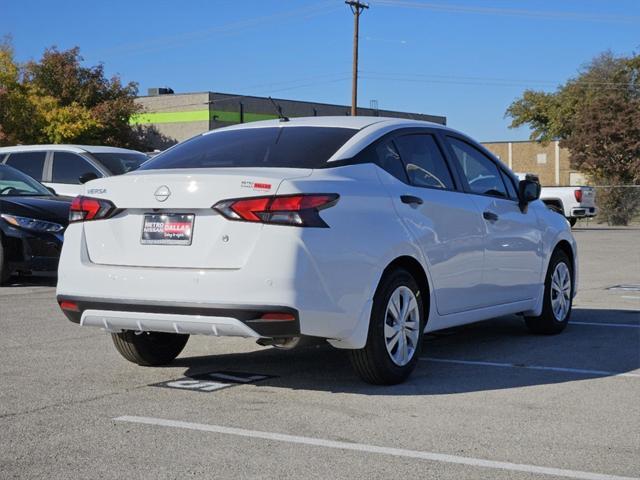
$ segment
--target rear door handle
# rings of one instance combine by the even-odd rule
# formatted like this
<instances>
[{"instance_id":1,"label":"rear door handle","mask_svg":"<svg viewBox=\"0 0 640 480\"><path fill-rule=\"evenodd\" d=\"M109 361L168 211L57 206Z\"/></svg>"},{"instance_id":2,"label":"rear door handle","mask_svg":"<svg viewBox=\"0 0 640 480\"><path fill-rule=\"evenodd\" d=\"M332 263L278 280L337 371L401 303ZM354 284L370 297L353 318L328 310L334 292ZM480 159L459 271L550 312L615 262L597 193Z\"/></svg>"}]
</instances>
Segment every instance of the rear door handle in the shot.
<instances>
[{"instance_id":1,"label":"rear door handle","mask_svg":"<svg viewBox=\"0 0 640 480\"><path fill-rule=\"evenodd\" d=\"M496 213L489 211L484 211L483 213L483 217L485 220L492 221L496 221L500 218L499 217Z\"/></svg>"},{"instance_id":2,"label":"rear door handle","mask_svg":"<svg viewBox=\"0 0 640 480\"><path fill-rule=\"evenodd\" d=\"M415 196L409 195L401 195L400 199L401 199L402 203L409 204L414 204L419 205L423 204L423 200L420 198Z\"/></svg>"}]
</instances>

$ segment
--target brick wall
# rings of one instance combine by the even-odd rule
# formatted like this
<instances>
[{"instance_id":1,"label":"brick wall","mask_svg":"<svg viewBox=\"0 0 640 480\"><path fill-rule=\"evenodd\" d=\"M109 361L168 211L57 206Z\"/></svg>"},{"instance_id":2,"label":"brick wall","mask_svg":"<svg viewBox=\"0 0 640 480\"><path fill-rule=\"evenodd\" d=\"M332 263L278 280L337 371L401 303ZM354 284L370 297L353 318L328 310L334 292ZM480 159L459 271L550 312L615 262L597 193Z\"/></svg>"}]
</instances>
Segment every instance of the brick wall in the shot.
<instances>
[{"instance_id":1,"label":"brick wall","mask_svg":"<svg viewBox=\"0 0 640 480\"><path fill-rule=\"evenodd\" d=\"M487 142L483 144L486 148L496 155L515 172L522 173L533 173L539 176L542 185L549 186L559 185L563 186L570 185L570 174L576 171L570 168L570 155L567 149L560 148L556 142L543 143L528 141L520 142ZM508 153L511 148L511 154Z\"/></svg>"}]
</instances>

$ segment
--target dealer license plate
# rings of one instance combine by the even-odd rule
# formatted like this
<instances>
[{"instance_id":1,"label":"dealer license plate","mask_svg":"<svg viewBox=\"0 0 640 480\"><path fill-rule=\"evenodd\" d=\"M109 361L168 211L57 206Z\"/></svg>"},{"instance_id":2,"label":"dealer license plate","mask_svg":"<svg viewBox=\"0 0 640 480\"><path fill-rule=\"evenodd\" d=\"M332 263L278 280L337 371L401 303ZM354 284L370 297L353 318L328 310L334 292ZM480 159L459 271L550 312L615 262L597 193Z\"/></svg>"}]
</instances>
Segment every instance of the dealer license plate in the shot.
<instances>
[{"instance_id":1,"label":"dealer license plate","mask_svg":"<svg viewBox=\"0 0 640 480\"><path fill-rule=\"evenodd\" d=\"M141 242L143 244L168 245L191 245L192 241L194 218L194 214L172 214L145 214L144 218Z\"/></svg>"}]
</instances>

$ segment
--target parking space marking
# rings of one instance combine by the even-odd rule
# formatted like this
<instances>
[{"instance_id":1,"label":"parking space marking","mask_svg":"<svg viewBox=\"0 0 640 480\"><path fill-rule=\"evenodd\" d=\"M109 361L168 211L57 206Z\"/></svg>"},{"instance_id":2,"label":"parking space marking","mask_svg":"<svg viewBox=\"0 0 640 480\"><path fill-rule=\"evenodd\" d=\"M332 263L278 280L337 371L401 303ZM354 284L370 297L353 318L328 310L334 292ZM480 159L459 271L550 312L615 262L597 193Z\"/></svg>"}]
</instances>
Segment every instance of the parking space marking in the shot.
<instances>
[{"instance_id":1,"label":"parking space marking","mask_svg":"<svg viewBox=\"0 0 640 480\"><path fill-rule=\"evenodd\" d=\"M328 448L380 454L476 467L563 477L582 480L640 480L638 477L629 477L557 468L505 462L453 455L380 446L331 440L309 437L213 425L148 417L130 416L121 416L113 419L116 421L184 429L274 441Z\"/></svg>"},{"instance_id":2,"label":"parking space marking","mask_svg":"<svg viewBox=\"0 0 640 480\"><path fill-rule=\"evenodd\" d=\"M258 381L274 378L274 376L241 372L235 372L225 371L223 372L210 372L191 375L177 379L151 384L148 386L185 390L208 393L239 385L254 383Z\"/></svg>"},{"instance_id":3,"label":"parking space marking","mask_svg":"<svg viewBox=\"0 0 640 480\"><path fill-rule=\"evenodd\" d=\"M601 326L609 327L632 328L640 328L640 324L625 324L615 323L593 322L581 322L583 321L578 322L572 321L569 325L578 325Z\"/></svg>"},{"instance_id":4,"label":"parking space marking","mask_svg":"<svg viewBox=\"0 0 640 480\"><path fill-rule=\"evenodd\" d=\"M468 365L474 365L495 367L524 369L559 372L566 373L572 373L591 376L622 377L627 377L640 378L640 374L633 373L617 372L598 370L582 369L558 367L518 364L512 363L506 363L482 361L474 361L455 359L449 359L430 357L421 357L420 360L423 361Z\"/></svg>"}]
</instances>

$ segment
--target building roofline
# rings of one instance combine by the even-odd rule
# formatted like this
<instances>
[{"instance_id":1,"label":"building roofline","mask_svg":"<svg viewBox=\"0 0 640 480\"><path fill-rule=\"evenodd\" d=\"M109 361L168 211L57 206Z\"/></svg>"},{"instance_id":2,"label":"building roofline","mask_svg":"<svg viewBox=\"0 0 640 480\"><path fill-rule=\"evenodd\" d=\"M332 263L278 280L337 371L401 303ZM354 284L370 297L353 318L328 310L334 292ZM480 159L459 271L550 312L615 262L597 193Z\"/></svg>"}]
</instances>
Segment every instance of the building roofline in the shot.
<instances>
[{"instance_id":1,"label":"building roofline","mask_svg":"<svg viewBox=\"0 0 640 480\"><path fill-rule=\"evenodd\" d=\"M195 95L199 94L220 95L232 97L226 100L232 100L245 98L250 99L268 100L270 96L246 95L241 95L223 92L206 91L202 92L187 92L159 95L141 95L136 98L164 98L179 95ZM424 116L446 120L448 118L444 115L429 114L412 112L406 112L397 110L379 109L375 109L368 107L359 107L357 108L380 112L380 116L386 116L382 113L401 114L413 116ZM338 108L350 109L350 106L346 105L311 101L280 98L271 97L275 103L280 101L300 103ZM216 101L224 102L224 98Z\"/></svg>"}]
</instances>

